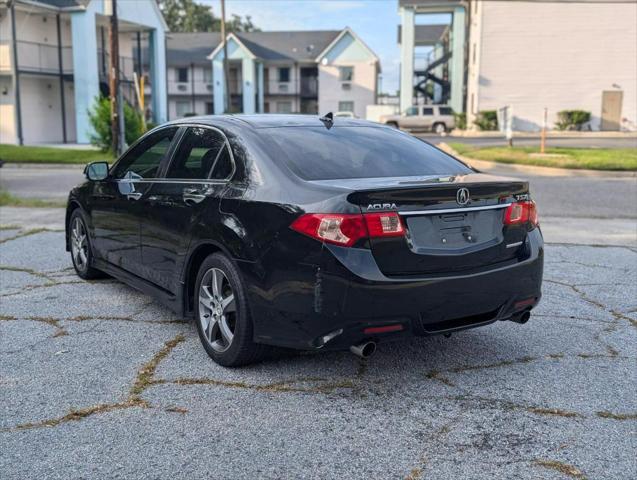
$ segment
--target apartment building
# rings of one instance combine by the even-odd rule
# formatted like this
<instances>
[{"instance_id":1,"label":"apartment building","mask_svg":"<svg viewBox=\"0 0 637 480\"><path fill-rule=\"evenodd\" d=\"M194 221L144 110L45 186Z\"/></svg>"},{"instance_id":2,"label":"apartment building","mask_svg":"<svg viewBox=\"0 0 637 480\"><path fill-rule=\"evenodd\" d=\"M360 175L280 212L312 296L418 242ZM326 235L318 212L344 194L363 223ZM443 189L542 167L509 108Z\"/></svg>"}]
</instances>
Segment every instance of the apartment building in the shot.
<instances>
[{"instance_id":1,"label":"apartment building","mask_svg":"<svg viewBox=\"0 0 637 480\"><path fill-rule=\"evenodd\" d=\"M480 111L511 107L513 115L513 128L522 131L537 131L542 127L545 107L548 112L548 126L554 126L559 111L579 109L591 112L591 120L586 127L592 130L637 130L637 3L620 0L562 0L544 1L522 0L508 2L491 0L399 0L401 60L401 111L416 102L448 103L458 112L466 112L470 127ZM450 22L442 30L439 25L429 25L427 20L431 14L447 14ZM418 49L429 49L430 56L424 66L416 66Z\"/></svg>"},{"instance_id":2,"label":"apartment building","mask_svg":"<svg viewBox=\"0 0 637 480\"><path fill-rule=\"evenodd\" d=\"M238 113L313 113L335 111L348 111L364 118L367 105L375 104L377 96L377 82L380 66L378 58L352 30L346 28L342 30L326 31L254 32L232 33L227 36L229 112ZM224 93L223 50L219 33L168 34L167 41L168 93L169 114L172 119L193 114L224 113Z\"/></svg>"},{"instance_id":3,"label":"apartment building","mask_svg":"<svg viewBox=\"0 0 637 480\"><path fill-rule=\"evenodd\" d=\"M91 131L88 113L99 94L108 94L109 51L108 46L108 24L112 3L108 0L0 0L0 143L32 144L45 143L89 143ZM155 122L162 122L167 120L165 32L167 28L156 2L144 0L128 0L118 2L120 54L119 62L124 96L134 103L133 72L142 72L141 64L149 65L149 80L155 93L149 110ZM151 53L145 60L133 53L145 51Z\"/></svg>"}]
</instances>

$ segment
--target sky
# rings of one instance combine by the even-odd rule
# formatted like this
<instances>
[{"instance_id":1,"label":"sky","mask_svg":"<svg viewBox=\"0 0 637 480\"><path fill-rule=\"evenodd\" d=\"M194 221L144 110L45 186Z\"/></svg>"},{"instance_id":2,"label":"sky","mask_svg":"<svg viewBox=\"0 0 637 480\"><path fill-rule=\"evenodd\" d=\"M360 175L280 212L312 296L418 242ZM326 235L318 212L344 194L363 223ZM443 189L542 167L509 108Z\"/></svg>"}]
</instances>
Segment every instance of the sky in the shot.
<instances>
[{"instance_id":1,"label":"sky","mask_svg":"<svg viewBox=\"0 0 637 480\"><path fill-rule=\"evenodd\" d=\"M382 68L381 91L394 94L398 88L399 78L400 50L397 41L397 27L400 21L398 10L398 0L226 0L226 15L237 14L243 17L250 15L254 24L263 31L284 30L338 30L348 26L373 50L380 59ZM216 16L221 16L220 0L199 0L200 3L211 5ZM427 23L448 23L448 18L444 15L427 16Z\"/></svg>"}]
</instances>

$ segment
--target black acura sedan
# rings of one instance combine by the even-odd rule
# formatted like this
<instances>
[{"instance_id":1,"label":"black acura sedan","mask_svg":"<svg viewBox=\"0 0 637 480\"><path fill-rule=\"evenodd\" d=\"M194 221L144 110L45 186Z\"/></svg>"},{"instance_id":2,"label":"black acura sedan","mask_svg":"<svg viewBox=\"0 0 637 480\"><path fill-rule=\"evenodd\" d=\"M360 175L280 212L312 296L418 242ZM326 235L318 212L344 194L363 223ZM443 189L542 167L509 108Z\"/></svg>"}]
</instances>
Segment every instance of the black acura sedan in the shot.
<instances>
[{"instance_id":1,"label":"black acura sedan","mask_svg":"<svg viewBox=\"0 0 637 480\"><path fill-rule=\"evenodd\" d=\"M220 365L235 366L257 361L270 345L299 349L348 349L364 357L374 352L376 343L412 335L445 334L506 319L524 324L540 298L543 269L543 240L527 181L484 175L427 143L396 129L360 120L306 116L260 115L196 117L165 124L147 133L110 167L101 161L86 166L87 181L70 192L66 216L68 249L78 276L89 279L105 273L150 294L181 315L194 318L205 350Z\"/></svg>"}]
</instances>

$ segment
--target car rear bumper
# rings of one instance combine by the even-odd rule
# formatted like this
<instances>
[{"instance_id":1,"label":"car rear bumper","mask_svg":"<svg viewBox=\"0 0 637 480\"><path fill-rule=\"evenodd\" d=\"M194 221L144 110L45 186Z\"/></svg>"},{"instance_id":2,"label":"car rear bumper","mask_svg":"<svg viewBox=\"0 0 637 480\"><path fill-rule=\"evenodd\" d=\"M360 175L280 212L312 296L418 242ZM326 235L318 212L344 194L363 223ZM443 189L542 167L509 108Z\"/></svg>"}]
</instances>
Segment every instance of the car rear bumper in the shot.
<instances>
[{"instance_id":1,"label":"car rear bumper","mask_svg":"<svg viewBox=\"0 0 637 480\"><path fill-rule=\"evenodd\" d=\"M240 265L248 284L256 341L271 344L302 349L331 348L340 349L367 340L384 341L411 335L432 335L481 326L500 320L506 320L532 308L540 301L543 270L543 242L540 230L535 228L527 237L527 254L525 259L480 272L421 278L388 278L380 272L369 250L326 246L321 265L293 265L286 275L285 268L269 280L258 274L258 265L245 263ZM400 325L402 329L385 333L370 333L369 328ZM277 277L287 280L276 282ZM326 343L325 338L333 335Z\"/></svg>"}]
</instances>

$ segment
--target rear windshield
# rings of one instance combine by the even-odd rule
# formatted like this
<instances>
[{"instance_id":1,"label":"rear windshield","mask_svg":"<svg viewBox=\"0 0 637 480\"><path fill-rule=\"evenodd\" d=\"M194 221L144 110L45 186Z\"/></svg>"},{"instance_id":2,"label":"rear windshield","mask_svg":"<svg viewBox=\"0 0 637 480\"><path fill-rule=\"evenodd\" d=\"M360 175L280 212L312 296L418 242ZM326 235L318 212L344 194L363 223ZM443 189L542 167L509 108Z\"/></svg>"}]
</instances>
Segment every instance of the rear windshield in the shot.
<instances>
[{"instance_id":1,"label":"rear windshield","mask_svg":"<svg viewBox=\"0 0 637 480\"><path fill-rule=\"evenodd\" d=\"M281 158L296 175L305 180L321 180L411 176L448 175L471 173L470 169L458 161L426 143L405 133L385 127L335 127L329 130L323 127L280 127L261 130L272 140L273 159Z\"/></svg>"}]
</instances>

